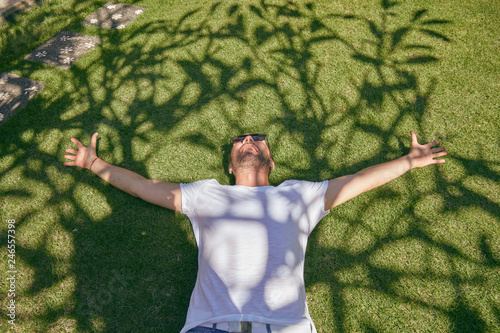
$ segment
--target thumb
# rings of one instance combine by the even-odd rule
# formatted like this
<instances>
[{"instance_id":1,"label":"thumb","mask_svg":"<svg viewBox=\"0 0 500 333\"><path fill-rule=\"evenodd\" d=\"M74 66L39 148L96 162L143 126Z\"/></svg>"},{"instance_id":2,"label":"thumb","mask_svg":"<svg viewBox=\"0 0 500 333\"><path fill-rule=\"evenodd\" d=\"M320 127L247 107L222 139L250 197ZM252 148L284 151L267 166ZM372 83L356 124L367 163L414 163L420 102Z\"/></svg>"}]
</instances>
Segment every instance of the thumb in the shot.
<instances>
[{"instance_id":1,"label":"thumb","mask_svg":"<svg viewBox=\"0 0 500 333\"><path fill-rule=\"evenodd\" d=\"M94 133L91 139L90 147L91 146L93 146L95 149L97 142L98 133L96 133L98 132Z\"/></svg>"},{"instance_id":2,"label":"thumb","mask_svg":"<svg viewBox=\"0 0 500 333\"><path fill-rule=\"evenodd\" d=\"M411 136L412 146L418 145L418 141L416 133L412 131L410 131Z\"/></svg>"}]
</instances>

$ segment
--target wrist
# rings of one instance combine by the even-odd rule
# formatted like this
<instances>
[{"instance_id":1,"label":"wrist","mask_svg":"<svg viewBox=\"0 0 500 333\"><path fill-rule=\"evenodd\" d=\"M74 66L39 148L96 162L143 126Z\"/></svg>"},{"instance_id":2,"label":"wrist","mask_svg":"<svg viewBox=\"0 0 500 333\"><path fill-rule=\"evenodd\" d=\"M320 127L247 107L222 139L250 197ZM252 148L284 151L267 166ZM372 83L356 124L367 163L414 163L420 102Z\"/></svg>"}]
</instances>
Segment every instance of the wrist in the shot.
<instances>
[{"instance_id":1,"label":"wrist","mask_svg":"<svg viewBox=\"0 0 500 333\"><path fill-rule=\"evenodd\" d=\"M405 156L404 157L408 164L408 171L411 170L416 167L414 162L415 162L413 158L409 154Z\"/></svg>"},{"instance_id":2,"label":"wrist","mask_svg":"<svg viewBox=\"0 0 500 333\"><path fill-rule=\"evenodd\" d=\"M97 158L96 156L91 163L88 169L91 171L92 171L92 168L97 160L99 160L98 156Z\"/></svg>"}]
</instances>

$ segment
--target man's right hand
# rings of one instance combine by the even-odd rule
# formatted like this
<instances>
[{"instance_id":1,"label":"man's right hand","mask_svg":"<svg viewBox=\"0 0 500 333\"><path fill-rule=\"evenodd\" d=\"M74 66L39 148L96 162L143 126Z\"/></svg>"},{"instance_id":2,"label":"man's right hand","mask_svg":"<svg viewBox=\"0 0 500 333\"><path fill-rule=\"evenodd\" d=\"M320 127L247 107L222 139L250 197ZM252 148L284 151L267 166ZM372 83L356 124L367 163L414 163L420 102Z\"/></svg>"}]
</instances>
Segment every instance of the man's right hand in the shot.
<instances>
[{"instance_id":1,"label":"man's right hand","mask_svg":"<svg viewBox=\"0 0 500 333\"><path fill-rule=\"evenodd\" d=\"M92 166L91 171L108 183L129 194L142 199L146 201L178 212L182 212L182 202L180 185L173 183L157 180L149 180L138 174L126 169L112 165L100 159L97 159L96 148L98 133L93 134L90 145L87 147L74 138L70 140L77 146L78 150L70 149L65 150L69 154L64 156L70 162L65 162L64 165L69 166L77 166L83 168L88 169Z\"/></svg>"},{"instance_id":2,"label":"man's right hand","mask_svg":"<svg viewBox=\"0 0 500 333\"><path fill-rule=\"evenodd\" d=\"M65 162L64 165L67 166L77 166L82 168L89 169L93 161L97 158L96 150L96 146L98 134L97 132L93 134L90 145L87 147L74 138L71 138L71 141L77 146L78 150L70 149L66 149L66 153L68 153L71 155L65 155L64 157L72 162Z\"/></svg>"}]
</instances>

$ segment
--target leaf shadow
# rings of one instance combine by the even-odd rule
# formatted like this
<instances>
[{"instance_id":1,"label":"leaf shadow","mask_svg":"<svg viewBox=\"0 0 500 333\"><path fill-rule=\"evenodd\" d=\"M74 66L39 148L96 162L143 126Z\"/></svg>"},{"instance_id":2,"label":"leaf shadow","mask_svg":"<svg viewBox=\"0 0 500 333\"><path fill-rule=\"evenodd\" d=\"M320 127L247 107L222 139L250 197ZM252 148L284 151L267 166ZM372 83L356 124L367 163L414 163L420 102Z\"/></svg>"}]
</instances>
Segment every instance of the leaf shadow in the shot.
<instances>
[{"instance_id":1,"label":"leaf shadow","mask_svg":"<svg viewBox=\"0 0 500 333\"><path fill-rule=\"evenodd\" d=\"M55 218L48 225L61 225L71 237L74 253L69 256L70 272L60 272L55 268L62 259L54 255L48 241L41 241L35 249L20 244L18 255L34 271L32 284L26 293L33 297L65 281L74 279L73 303L47 308L33 316L47 332L67 316L75 318L78 331L179 331L183 324L196 272L196 247L186 217L141 202L125 195L79 170L67 170L58 166L71 134L87 138L98 129L105 130L99 146L104 156L114 163L150 177L152 164L164 144L147 133L155 131L178 141L180 149L191 146L217 155L217 162L200 171L189 165L188 175L180 175L172 181L190 181L201 172L232 182L226 170L230 146L221 144L221 136L228 137L257 128L271 130L273 151L283 167L270 175L275 185L288 178L318 180L349 174L407 151L407 118L420 129L440 79L435 77L422 84L419 68L437 65L442 61L435 53L441 44L453 41L438 29L454 22L432 17L427 9L413 11L404 23L402 3L382 0L375 20L356 14L327 13L313 2L273 4L263 1L252 5L218 2L210 7L188 9L177 18L145 22L128 31L95 31L103 41L98 60L72 68L60 76L71 82L76 93L64 92L51 100L35 99L20 115L10 120L2 141L1 157L12 157L11 166L0 170L1 177L18 168L24 178L48 186L49 198L18 220L24 225L34 220L38 213L53 209ZM442 315L458 330L487 330L487 322L477 305L466 302L465 284L478 287L488 278L462 279L460 268L453 266L449 275L427 269L404 272L396 254L385 265L372 263L376 255L401 243L409 251L422 246L430 252L422 256L427 260L442 252L446 262L460 261L499 270L499 258L488 237L482 234L477 248L484 258L481 262L464 253L463 247L437 238L427 228L435 221L418 213L419 193L412 192L403 209L389 216L389 231L378 235L365 216L375 204L396 202L405 191L384 189L349 206L360 211L349 215L344 211L333 213L347 224L343 243L370 235L374 241L357 253L345 245L325 244L322 225L310 236L304 274L308 291L319 285L328 286L334 332L351 331L348 325L359 312L352 306L382 295L389 305L405 305L418 320L420 311ZM475 208L494 216L500 215L495 201L464 186L463 179L451 181L438 171L431 172L441 188L431 193L443 198L447 210ZM342 50L349 62L361 68L349 77L353 94L322 87L327 66L316 53L325 44ZM412 277L451 284L455 294L449 305L436 305L432 296L422 300L419 295L403 294L395 285ZM255 93L271 93L280 111L265 120L244 121L259 111L248 112L251 96ZM452 158L469 173L498 183L499 175L486 159ZM371 154L352 160L333 161L325 151L349 155L351 142L359 142L359 134L381 144L374 148L365 143ZM33 36L8 53L5 46L1 51L10 55L3 68L22 64L25 72L39 70L40 66L18 61L23 48L32 49L41 37L32 27ZM1 189L1 195L11 200L36 194L33 189ZM359 315L364 330L376 331L381 321L368 313ZM305 164L288 154L283 141L296 141ZM341 25L357 24L364 30L354 38L342 35ZM57 131L53 149L44 148L37 136L46 137L49 130ZM93 207L102 199L112 213L95 215ZM344 279L342 273L355 271L366 275L349 280ZM82 183L93 195L106 194L95 198L82 198ZM397 233L399 220L409 220L407 231ZM54 175L70 174L71 178L64 186ZM349 297L359 292L368 295L357 303ZM418 188L418 177L408 177L409 187ZM47 168L23 168L39 160ZM218 108L214 117L205 117L206 108ZM90 105L82 112L66 113L80 105ZM138 154L137 143L154 148ZM21 30L13 29L8 47ZM55 231L47 227L44 238L48 239ZM382 318L394 313L387 309L381 311ZM192 128L180 126L194 118ZM155 36L161 41L145 40L145 36ZM498 318L498 307L489 305ZM42 21L43 12L31 22ZM336 222L330 217L323 224ZM25 135L27 128L36 134ZM187 152L195 156L195 148Z\"/></svg>"}]
</instances>

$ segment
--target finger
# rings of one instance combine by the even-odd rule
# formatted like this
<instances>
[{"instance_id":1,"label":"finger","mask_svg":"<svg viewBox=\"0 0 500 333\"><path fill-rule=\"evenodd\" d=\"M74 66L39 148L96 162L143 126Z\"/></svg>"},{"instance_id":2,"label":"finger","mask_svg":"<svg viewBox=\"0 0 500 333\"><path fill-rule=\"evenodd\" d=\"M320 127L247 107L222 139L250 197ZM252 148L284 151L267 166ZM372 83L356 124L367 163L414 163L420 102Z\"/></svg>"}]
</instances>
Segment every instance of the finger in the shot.
<instances>
[{"instance_id":1,"label":"finger","mask_svg":"<svg viewBox=\"0 0 500 333\"><path fill-rule=\"evenodd\" d=\"M65 162L64 165L67 166L75 166L75 162Z\"/></svg>"},{"instance_id":2,"label":"finger","mask_svg":"<svg viewBox=\"0 0 500 333\"><path fill-rule=\"evenodd\" d=\"M437 160L433 160L433 163L436 164L441 164L446 162L447 161L443 159L439 159Z\"/></svg>"},{"instance_id":3,"label":"finger","mask_svg":"<svg viewBox=\"0 0 500 333\"><path fill-rule=\"evenodd\" d=\"M76 156L72 155L65 155L64 158L66 158L66 159L74 161L76 158Z\"/></svg>"},{"instance_id":4,"label":"finger","mask_svg":"<svg viewBox=\"0 0 500 333\"><path fill-rule=\"evenodd\" d=\"M71 138L71 140L78 148L79 149L86 147L76 139L75 138Z\"/></svg>"},{"instance_id":5,"label":"finger","mask_svg":"<svg viewBox=\"0 0 500 333\"><path fill-rule=\"evenodd\" d=\"M72 154L77 155L78 152L72 149L66 149L66 152Z\"/></svg>"},{"instance_id":6,"label":"finger","mask_svg":"<svg viewBox=\"0 0 500 333\"><path fill-rule=\"evenodd\" d=\"M91 139L91 146L95 147L97 142L98 133L96 133L98 132L94 133Z\"/></svg>"},{"instance_id":7,"label":"finger","mask_svg":"<svg viewBox=\"0 0 500 333\"><path fill-rule=\"evenodd\" d=\"M447 149L444 147L436 147L438 148L433 148L430 150L434 153L441 152L441 151L445 151Z\"/></svg>"},{"instance_id":8,"label":"finger","mask_svg":"<svg viewBox=\"0 0 500 333\"><path fill-rule=\"evenodd\" d=\"M439 157L446 156L447 154L447 152L439 152L441 153L437 153L433 154L433 158L437 158Z\"/></svg>"},{"instance_id":9,"label":"finger","mask_svg":"<svg viewBox=\"0 0 500 333\"><path fill-rule=\"evenodd\" d=\"M410 132L411 136L412 145L418 145L418 141L417 136L415 132L412 131Z\"/></svg>"},{"instance_id":10,"label":"finger","mask_svg":"<svg viewBox=\"0 0 500 333\"><path fill-rule=\"evenodd\" d=\"M432 147L438 144L438 141L435 140L427 144L427 146Z\"/></svg>"}]
</instances>

